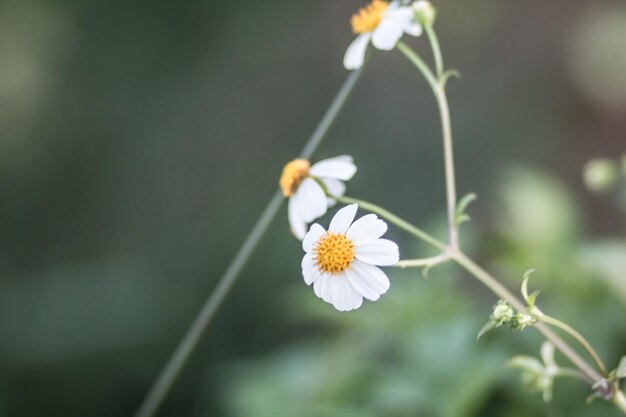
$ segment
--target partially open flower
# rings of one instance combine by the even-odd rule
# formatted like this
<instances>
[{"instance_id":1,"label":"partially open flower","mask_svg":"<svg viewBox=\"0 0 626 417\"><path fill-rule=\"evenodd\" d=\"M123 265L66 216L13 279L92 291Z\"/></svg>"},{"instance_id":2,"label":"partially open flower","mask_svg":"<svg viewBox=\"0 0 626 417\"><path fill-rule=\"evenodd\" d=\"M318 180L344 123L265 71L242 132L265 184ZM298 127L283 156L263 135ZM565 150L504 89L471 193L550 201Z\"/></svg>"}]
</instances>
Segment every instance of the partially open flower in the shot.
<instances>
[{"instance_id":1,"label":"partially open flower","mask_svg":"<svg viewBox=\"0 0 626 417\"><path fill-rule=\"evenodd\" d=\"M374 301L387 291L390 285L389 279L377 266L388 266L396 264L399 259L399 248L393 241L379 238L388 230L386 223L373 214L366 215L353 222L358 206L354 204L340 209L333 218L327 231L317 223L312 225L302 243L305 254L302 261L302 272L307 285L313 284L315 294L341 311L348 311L360 307L364 298Z\"/></svg>"},{"instance_id":2,"label":"partially open flower","mask_svg":"<svg viewBox=\"0 0 626 417\"><path fill-rule=\"evenodd\" d=\"M345 185L342 181L347 181L353 177L357 169L353 162L352 157L344 155L320 161L311 166L308 160L296 159L288 163L283 169L279 184L285 197L289 197L288 216L291 230L298 239L302 239L305 235L307 230L307 224L326 213L327 209L335 204L334 200L327 198L321 183L332 196L343 196L345 192Z\"/></svg>"},{"instance_id":3,"label":"partially open flower","mask_svg":"<svg viewBox=\"0 0 626 417\"><path fill-rule=\"evenodd\" d=\"M368 6L362 8L352 16L351 23L353 32L358 35L348 48L343 61L345 68L351 70L357 69L362 66L367 48L370 42L379 50L392 50L396 45L404 33L414 36L419 36L422 32L422 27L415 19L415 10L410 6L402 5L400 1L396 0L389 3L381 0L373 0Z\"/></svg>"}]
</instances>

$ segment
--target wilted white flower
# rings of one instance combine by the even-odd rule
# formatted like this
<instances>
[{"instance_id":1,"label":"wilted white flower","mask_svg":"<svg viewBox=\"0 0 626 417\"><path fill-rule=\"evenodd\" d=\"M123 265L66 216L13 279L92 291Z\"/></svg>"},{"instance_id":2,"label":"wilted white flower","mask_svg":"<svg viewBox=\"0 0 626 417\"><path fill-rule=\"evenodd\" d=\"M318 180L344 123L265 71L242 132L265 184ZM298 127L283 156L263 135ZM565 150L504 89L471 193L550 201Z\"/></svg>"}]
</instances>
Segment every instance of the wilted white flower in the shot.
<instances>
[{"instance_id":1,"label":"wilted white flower","mask_svg":"<svg viewBox=\"0 0 626 417\"><path fill-rule=\"evenodd\" d=\"M411 6L407 6L396 0L389 3L381 0L373 0L369 5L360 9L358 13L354 14L351 19L351 24L353 32L358 35L348 48L345 54L343 62L346 69L353 70L362 66L367 48L370 42L379 50L392 50L396 45L404 33L414 36L419 36L422 32L422 27L415 19L415 11Z\"/></svg>"},{"instance_id":2,"label":"wilted white flower","mask_svg":"<svg viewBox=\"0 0 626 417\"><path fill-rule=\"evenodd\" d=\"M387 224L373 214L366 215L353 222L358 206L354 204L340 209L333 218L327 231L317 223L312 225L302 243L305 254L302 261L302 274L307 285L313 284L315 294L341 311L349 311L360 307L364 298L374 301L387 291L390 285L388 277L378 266L388 266L396 264L399 259L399 248L393 241L379 238L387 231Z\"/></svg>"},{"instance_id":3,"label":"wilted white flower","mask_svg":"<svg viewBox=\"0 0 626 417\"><path fill-rule=\"evenodd\" d=\"M351 156L345 155L319 161L311 166L309 161L304 159L295 159L284 166L279 184L285 197L289 197L288 216L291 229L295 236L300 240L305 236L307 229L307 224L326 213L328 207L333 206L336 202L326 196L323 188L317 181L321 182L330 194L336 196L343 196L345 192L345 186L343 182L352 178L356 172L357 168L354 164Z\"/></svg>"}]
</instances>

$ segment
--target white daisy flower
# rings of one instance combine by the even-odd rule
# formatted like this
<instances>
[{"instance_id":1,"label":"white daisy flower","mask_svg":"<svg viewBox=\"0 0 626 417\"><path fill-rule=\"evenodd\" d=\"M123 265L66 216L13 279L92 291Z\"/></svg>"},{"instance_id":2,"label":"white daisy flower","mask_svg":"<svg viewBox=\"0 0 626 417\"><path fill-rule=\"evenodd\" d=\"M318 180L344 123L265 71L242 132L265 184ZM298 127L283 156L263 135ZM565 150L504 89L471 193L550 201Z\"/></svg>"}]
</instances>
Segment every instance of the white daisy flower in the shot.
<instances>
[{"instance_id":1,"label":"white daisy flower","mask_svg":"<svg viewBox=\"0 0 626 417\"><path fill-rule=\"evenodd\" d=\"M346 186L343 182L351 179L356 172L357 168L354 164L351 156L344 155L319 161L311 166L308 160L296 159L288 163L283 169L279 182L284 196L289 197L288 216L291 230L298 239L303 239L307 230L307 224L320 217L326 213L328 207L332 206L337 202L327 197L322 187L317 181L322 182L330 194L336 196L344 196Z\"/></svg>"},{"instance_id":2,"label":"white daisy flower","mask_svg":"<svg viewBox=\"0 0 626 417\"><path fill-rule=\"evenodd\" d=\"M388 266L396 264L399 259L399 248L393 241L379 238L387 231L387 224L374 214L368 214L353 222L358 206L353 204L340 209L334 216L327 231L317 223L313 224L303 240L302 245L305 252L301 265L304 279L307 285L313 284L315 294L341 311L353 310L361 306L363 298L375 301L390 288L390 283L386 274L377 266Z\"/></svg>"},{"instance_id":3,"label":"white daisy flower","mask_svg":"<svg viewBox=\"0 0 626 417\"><path fill-rule=\"evenodd\" d=\"M353 70L360 68L363 63L367 47L371 41L376 48L382 50L392 50L396 45L404 33L414 36L419 36L422 32L422 27L415 19L415 10L410 6L404 5L398 0L388 2L381 0L374 0L367 6L360 9L358 13L353 15L351 19L352 31L359 36L348 46L343 62L346 69Z\"/></svg>"}]
</instances>

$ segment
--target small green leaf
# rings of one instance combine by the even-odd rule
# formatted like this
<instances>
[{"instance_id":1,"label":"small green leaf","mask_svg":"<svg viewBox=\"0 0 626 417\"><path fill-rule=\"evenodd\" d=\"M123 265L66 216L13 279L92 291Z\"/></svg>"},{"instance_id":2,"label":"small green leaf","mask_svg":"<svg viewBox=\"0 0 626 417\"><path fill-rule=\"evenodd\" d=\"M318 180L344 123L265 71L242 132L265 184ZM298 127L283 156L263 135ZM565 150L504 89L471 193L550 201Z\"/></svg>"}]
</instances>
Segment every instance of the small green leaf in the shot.
<instances>
[{"instance_id":1,"label":"small green leaf","mask_svg":"<svg viewBox=\"0 0 626 417\"><path fill-rule=\"evenodd\" d=\"M443 85L445 86L450 78L453 77L457 78L461 78L461 75L459 71L455 70L448 70L443 73L441 77Z\"/></svg>"},{"instance_id":2,"label":"small green leaf","mask_svg":"<svg viewBox=\"0 0 626 417\"><path fill-rule=\"evenodd\" d=\"M491 319L482 327L477 336L477 341L485 334L490 331L498 327L498 323L497 323L492 319Z\"/></svg>"},{"instance_id":3,"label":"small green leaf","mask_svg":"<svg viewBox=\"0 0 626 417\"><path fill-rule=\"evenodd\" d=\"M527 286L528 286L528 281L531 275L535 272L536 272L536 269L529 269L524 273L523 277L523 281L521 287L521 292L525 301L530 305L531 305L529 298ZM533 305L535 299L538 294L537 292L532 294L535 296L532 299Z\"/></svg>"},{"instance_id":4,"label":"small green leaf","mask_svg":"<svg viewBox=\"0 0 626 417\"><path fill-rule=\"evenodd\" d=\"M535 303L535 301L540 292L539 291L535 291L529 295L527 299L527 302L530 307L533 307Z\"/></svg>"},{"instance_id":5,"label":"small green leaf","mask_svg":"<svg viewBox=\"0 0 626 417\"><path fill-rule=\"evenodd\" d=\"M470 193L461 198L457 205L455 216L456 225L459 225L470 220L470 218L465 212L470 203L477 199L477 195L474 193Z\"/></svg>"},{"instance_id":6,"label":"small green leaf","mask_svg":"<svg viewBox=\"0 0 626 417\"><path fill-rule=\"evenodd\" d=\"M618 379L626 378L626 356L623 356L620 361L615 374Z\"/></svg>"}]
</instances>

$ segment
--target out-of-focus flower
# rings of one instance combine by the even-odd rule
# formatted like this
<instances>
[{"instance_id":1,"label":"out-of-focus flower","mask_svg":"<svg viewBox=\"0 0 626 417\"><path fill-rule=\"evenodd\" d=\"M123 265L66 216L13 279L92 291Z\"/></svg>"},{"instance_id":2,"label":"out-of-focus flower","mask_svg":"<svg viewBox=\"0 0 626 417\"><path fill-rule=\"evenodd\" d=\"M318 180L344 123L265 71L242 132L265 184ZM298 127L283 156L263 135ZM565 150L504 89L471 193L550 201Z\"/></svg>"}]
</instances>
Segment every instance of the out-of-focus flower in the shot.
<instances>
[{"instance_id":1,"label":"out-of-focus flower","mask_svg":"<svg viewBox=\"0 0 626 417\"><path fill-rule=\"evenodd\" d=\"M392 50L396 45L404 33L414 36L419 36L422 32L422 27L415 19L415 10L410 6L403 5L400 1L393 1L389 3L381 0L373 0L370 4L360 9L358 13L354 14L351 19L351 24L353 32L358 35L348 48L345 54L343 62L346 69L355 70L362 66L367 48L370 42L379 50Z\"/></svg>"},{"instance_id":2,"label":"out-of-focus flower","mask_svg":"<svg viewBox=\"0 0 626 417\"><path fill-rule=\"evenodd\" d=\"M328 198L320 182L332 196L343 196L345 192L345 186L343 182L352 178L356 172L357 168L354 164L351 156L345 155L319 161L311 166L309 161L304 159L296 159L289 162L283 169L279 184L285 197L289 197L288 216L291 229L295 236L300 240L305 236L307 229L307 224L326 213L327 209L335 204L334 200Z\"/></svg>"},{"instance_id":3,"label":"out-of-focus flower","mask_svg":"<svg viewBox=\"0 0 626 417\"><path fill-rule=\"evenodd\" d=\"M557 365L554 359L554 346L549 342L544 342L541 347L540 353L543 363L534 357L526 356L516 356L509 361L509 366L522 370L522 380L529 389L543 393L543 398L545 402L551 402L554 380L558 376L572 376L572 371L561 368Z\"/></svg>"},{"instance_id":4,"label":"out-of-focus flower","mask_svg":"<svg viewBox=\"0 0 626 417\"><path fill-rule=\"evenodd\" d=\"M354 204L340 209L333 218L327 231L317 223L312 225L302 243L305 254L301 263L304 280L307 285L313 284L315 294L340 311L354 310L361 306L363 298L375 301L390 288L390 283L386 274L376 266L388 266L396 264L399 259L399 248L393 241L379 238L387 231L387 224L373 214L366 215L353 222L358 206Z\"/></svg>"},{"instance_id":5,"label":"out-of-focus flower","mask_svg":"<svg viewBox=\"0 0 626 417\"><path fill-rule=\"evenodd\" d=\"M593 159L586 163L583 169L583 177L586 187L593 192L605 192L611 189L618 179L619 177L619 168L617 162L609 159L601 158Z\"/></svg>"}]
</instances>

